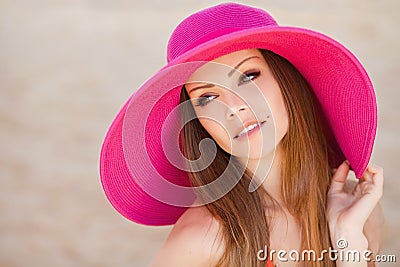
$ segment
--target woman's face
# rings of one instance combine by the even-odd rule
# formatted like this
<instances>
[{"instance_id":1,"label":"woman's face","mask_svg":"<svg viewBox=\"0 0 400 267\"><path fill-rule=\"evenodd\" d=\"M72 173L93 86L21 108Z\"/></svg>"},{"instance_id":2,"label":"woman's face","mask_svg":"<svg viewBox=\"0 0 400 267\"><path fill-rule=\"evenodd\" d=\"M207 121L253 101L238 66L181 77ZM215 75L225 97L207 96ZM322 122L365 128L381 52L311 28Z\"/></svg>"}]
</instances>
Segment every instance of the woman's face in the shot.
<instances>
[{"instance_id":1,"label":"woman's face","mask_svg":"<svg viewBox=\"0 0 400 267\"><path fill-rule=\"evenodd\" d=\"M288 117L280 89L260 51L256 49L238 51L218 58L202 66L190 77L185 86L199 121L205 129L222 149L231 154L240 158L257 159L273 153L276 146L287 132L288 126Z\"/></svg>"}]
</instances>

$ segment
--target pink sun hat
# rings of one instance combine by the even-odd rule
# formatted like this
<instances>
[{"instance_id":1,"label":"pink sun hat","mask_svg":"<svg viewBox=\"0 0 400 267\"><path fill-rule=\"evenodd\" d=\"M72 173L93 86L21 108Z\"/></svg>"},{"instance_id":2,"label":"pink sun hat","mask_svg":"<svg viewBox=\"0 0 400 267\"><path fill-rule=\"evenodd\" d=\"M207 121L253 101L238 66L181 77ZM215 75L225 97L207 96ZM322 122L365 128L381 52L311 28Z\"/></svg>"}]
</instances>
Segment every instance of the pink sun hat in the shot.
<instances>
[{"instance_id":1,"label":"pink sun hat","mask_svg":"<svg viewBox=\"0 0 400 267\"><path fill-rule=\"evenodd\" d=\"M183 84L192 73L203 64L219 57L239 50L256 48L269 50L285 58L295 66L309 83L322 108L321 115L325 120L324 129L329 146L329 163L332 168L337 168L346 158L358 179L363 176L371 156L377 129L377 104L373 86L363 66L351 52L341 44L326 35L304 28L281 26L264 10L235 3L225 3L196 12L185 19L175 28L168 42L167 55L167 64L136 90L119 112L112 123L105 137L100 156L100 174L102 186L108 199L115 209L129 220L146 225L167 225L174 224L186 209L194 202L196 195L190 186L189 178L186 171L182 169L174 158L174 153L179 154L179 140L165 150L165 140L178 140L180 120L178 107ZM167 150L175 152L167 155Z\"/></svg>"}]
</instances>

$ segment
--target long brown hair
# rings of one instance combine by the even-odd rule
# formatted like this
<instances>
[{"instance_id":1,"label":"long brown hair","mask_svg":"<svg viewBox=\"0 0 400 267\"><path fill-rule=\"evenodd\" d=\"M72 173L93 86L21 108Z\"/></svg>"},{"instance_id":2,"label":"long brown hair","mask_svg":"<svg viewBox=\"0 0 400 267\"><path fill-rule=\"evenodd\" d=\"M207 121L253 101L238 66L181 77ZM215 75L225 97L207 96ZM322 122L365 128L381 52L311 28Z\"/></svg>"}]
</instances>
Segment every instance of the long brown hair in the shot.
<instances>
[{"instance_id":1,"label":"long brown hair","mask_svg":"<svg viewBox=\"0 0 400 267\"><path fill-rule=\"evenodd\" d=\"M318 257L323 249L327 249L330 245L329 231L325 212L327 191L332 173L328 163L328 147L322 128L322 123L316 109L317 101L308 83L291 63L277 54L267 50L260 50L281 90L285 105L289 118L289 124L288 131L281 141L282 152L281 176L282 180L281 191L284 204L287 209L298 221L301 231L301 249L313 249ZM217 266L253 266L261 267L265 266L265 261L257 260L257 252L265 246L270 247L270 227L274 210L280 207L262 186L250 194L248 190L252 176L250 172L246 170L243 175L240 171L240 163L232 156L217 146L217 155L211 165L203 170L189 173L192 185L197 186L208 184L217 178L225 171L229 161L233 160L237 168L230 169L228 177L239 180L235 187L220 199L206 205L207 209L220 223L220 237L223 242L225 250ZM191 161L200 158L199 144L202 139L211 137L196 118L183 126L182 133L183 154ZM315 261L307 262L306 266L336 266L326 256L323 261ZM183 113L182 119L194 117L194 110L190 105ZM190 99L184 87L181 93L181 103Z\"/></svg>"}]
</instances>

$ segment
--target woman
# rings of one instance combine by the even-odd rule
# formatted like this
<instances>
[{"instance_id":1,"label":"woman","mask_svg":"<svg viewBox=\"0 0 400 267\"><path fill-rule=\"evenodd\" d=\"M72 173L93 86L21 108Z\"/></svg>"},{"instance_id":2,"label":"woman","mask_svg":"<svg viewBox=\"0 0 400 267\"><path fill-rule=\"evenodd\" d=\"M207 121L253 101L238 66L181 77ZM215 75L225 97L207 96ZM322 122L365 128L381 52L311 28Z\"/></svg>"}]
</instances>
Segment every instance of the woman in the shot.
<instances>
[{"instance_id":1,"label":"woman","mask_svg":"<svg viewBox=\"0 0 400 267\"><path fill-rule=\"evenodd\" d=\"M368 249L377 254L380 247L381 210L378 203L382 194L383 170L369 162L376 130L376 104L372 86L364 69L355 57L341 45L326 36L304 29L278 26L272 17L263 10L237 4L227 3L199 11L181 22L171 36L168 47L168 65L140 88L120 112L110 129L103 146L101 165L102 183L109 200L120 213L138 223L154 225L175 224L165 244L154 260L153 266L266 266L272 266L272 262L281 266L367 266L367 261L362 259L358 262L328 257L323 251L331 248L340 251L357 250L362 252ZM360 180L349 189L344 186L351 167ZM319 259L289 257L306 250L313 250ZM269 254L273 250L287 252L286 256ZM178 158L182 149L185 158ZM183 128L176 126L179 118Z\"/></svg>"}]
</instances>

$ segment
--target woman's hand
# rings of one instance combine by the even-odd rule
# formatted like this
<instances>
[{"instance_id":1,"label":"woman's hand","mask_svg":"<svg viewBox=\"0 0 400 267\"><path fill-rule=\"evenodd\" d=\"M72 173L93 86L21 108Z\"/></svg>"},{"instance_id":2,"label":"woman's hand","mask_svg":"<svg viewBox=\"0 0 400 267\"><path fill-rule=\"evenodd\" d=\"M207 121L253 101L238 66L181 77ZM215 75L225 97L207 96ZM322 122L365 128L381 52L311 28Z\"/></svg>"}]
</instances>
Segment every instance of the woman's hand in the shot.
<instances>
[{"instance_id":1,"label":"woman's hand","mask_svg":"<svg viewBox=\"0 0 400 267\"><path fill-rule=\"evenodd\" d=\"M349 165L345 160L338 168L333 176L327 199L327 215L333 248L338 249L336 242L340 239L345 239L347 242L347 249L357 249L361 252L368 248L368 242L363 232L364 226L368 218L381 198L383 190L383 169L375 165L369 165L359 182L352 192L345 192L344 187L349 171Z\"/></svg>"}]
</instances>

